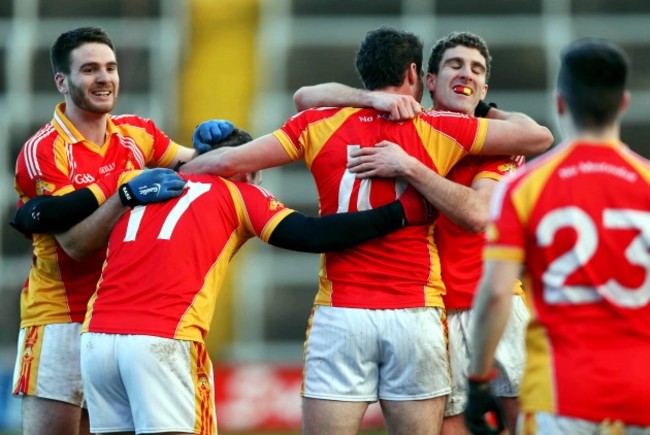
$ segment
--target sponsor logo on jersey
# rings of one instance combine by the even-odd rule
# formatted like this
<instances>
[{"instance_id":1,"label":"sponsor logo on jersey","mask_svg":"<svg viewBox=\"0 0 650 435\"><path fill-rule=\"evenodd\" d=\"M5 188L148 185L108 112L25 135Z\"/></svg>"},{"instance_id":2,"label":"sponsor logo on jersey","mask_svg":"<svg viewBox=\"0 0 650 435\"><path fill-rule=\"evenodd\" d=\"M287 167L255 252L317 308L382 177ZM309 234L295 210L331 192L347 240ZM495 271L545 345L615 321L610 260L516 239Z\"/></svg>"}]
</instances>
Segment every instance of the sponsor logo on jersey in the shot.
<instances>
[{"instance_id":1,"label":"sponsor logo on jersey","mask_svg":"<svg viewBox=\"0 0 650 435\"><path fill-rule=\"evenodd\" d=\"M493 241L497 239L499 234L498 230L494 224L492 223L491 223L487 225L486 232L486 240L489 242Z\"/></svg>"},{"instance_id":2,"label":"sponsor logo on jersey","mask_svg":"<svg viewBox=\"0 0 650 435\"><path fill-rule=\"evenodd\" d=\"M115 162L113 162L109 164L101 167L99 169L99 174L103 174L102 175L110 172L114 170L116 165L115 166Z\"/></svg>"}]
</instances>

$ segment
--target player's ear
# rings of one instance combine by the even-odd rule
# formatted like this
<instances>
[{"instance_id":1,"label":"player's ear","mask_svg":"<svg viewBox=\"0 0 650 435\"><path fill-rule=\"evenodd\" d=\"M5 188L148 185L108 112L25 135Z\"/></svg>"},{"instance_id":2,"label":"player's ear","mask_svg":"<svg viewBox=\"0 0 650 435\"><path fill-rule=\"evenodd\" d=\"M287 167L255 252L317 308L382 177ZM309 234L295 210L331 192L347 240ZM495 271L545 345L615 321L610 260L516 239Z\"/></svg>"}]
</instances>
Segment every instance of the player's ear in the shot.
<instances>
[{"instance_id":1,"label":"player's ear","mask_svg":"<svg viewBox=\"0 0 650 435\"><path fill-rule=\"evenodd\" d=\"M54 77L55 83L58 91L62 94L66 94L67 92L67 81L66 77L63 73L59 72L57 72Z\"/></svg>"},{"instance_id":2,"label":"player's ear","mask_svg":"<svg viewBox=\"0 0 650 435\"><path fill-rule=\"evenodd\" d=\"M555 100L556 98L556 110L558 114L558 115L562 115L565 113L566 109L566 103L564 98L562 94L558 91L556 91Z\"/></svg>"},{"instance_id":3,"label":"player's ear","mask_svg":"<svg viewBox=\"0 0 650 435\"><path fill-rule=\"evenodd\" d=\"M415 63L411 63L409 66L406 76L409 85L414 85L419 82L418 81L421 76L421 69L419 69Z\"/></svg>"},{"instance_id":4,"label":"player's ear","mask_svg":"<svg viewBox=\"0 0 650 435\"><path fill-rule=\"evenodd\" d=\"M630 91L626 90L623 95L620 105L619 110L622 113L626 111L628 107L630 102L631 96Z\"/></svg>"},{"instance_id":5,"label":"player's ear","mask_svg":"<svg viewBox=\"0 0 650 435\"><path fill-rule=\"evenodd\" d=\"M486 96L488 90L488 86L489 85L485 84L481 92L481 99L484 100Z\"/></svg>"},{"instance_id":6,"label":"player's ear","mask_svg":"<svg viewBox=\"0 0 650 435\"><path fill-rule=\"evenodd\" d=\"M247 176L247 182L251 184L257 185L261 185L262 181L262 172L260 171L254 171L256 172L248 173Z\"/></svg>"},{"instance_id":7,"label":"player's ear","mask_svg":"<svg viewBox=\"0 0 650 435\"><path fill-rule=\"evenodd\" d=\"M435 90L435 88L437 80L437 75L430 72L426 74L426 86L430 93L433 93Z\"/></svg>"}]
</instances>

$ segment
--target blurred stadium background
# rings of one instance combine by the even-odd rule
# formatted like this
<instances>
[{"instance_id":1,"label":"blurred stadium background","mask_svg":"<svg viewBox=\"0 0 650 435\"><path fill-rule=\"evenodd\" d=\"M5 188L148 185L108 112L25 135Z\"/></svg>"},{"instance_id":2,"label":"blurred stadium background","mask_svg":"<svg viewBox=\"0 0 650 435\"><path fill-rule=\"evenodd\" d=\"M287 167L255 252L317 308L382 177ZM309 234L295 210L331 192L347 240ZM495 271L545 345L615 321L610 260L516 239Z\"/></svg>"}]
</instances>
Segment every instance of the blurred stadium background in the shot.
<instances>
[{"instance_id":1,"label":"blurred stadium background","mask_svg":"<svg viewBox=\"0 0 650 435\"><path fill-rule=\"evenodd\" d=\"M116 113L134 113L151 118L178 143L189 144L194 125L207 118L227 118L256 135L269 133L294 113L291 96L298 87L330 80L360 86L353 64L356 47L368 30L387 24L417 33L425 41L425 59L434 40L454 30L468 30L484 37L491 49L493 68L488 99L507 109L524 111L551 128L558 136L553 109L553 91L560 50L570 41L585 36L607 37L621 44L630 54L633 66L631 81L632 104L624 119L622 137L635 150L650 157L650 2L643 0L314 0L0 0L0 258L0 433L18 433L20 401L9 398L19 319L19 293L30 264L30 243L7 226L17 200L12 187L15 159L24 140L52 117L55 104L61 100L54 87L48 49L59 33L74 27L92 25L104 27L115 40L122 88ZM306 323L317 284L318 256L277 250L254 240L237 256L220 299L208 343L218 372L219 425L222 433L265 430L295 431L300 418L298 394L302 345ZM264 172L264 185L291 206L316 215L318 207L311 177L301 164ZM381 418L375 405L365 422L370 431L381 433ZM422 104L431 105L427 95Z\"/></svg>"}]
</instances>

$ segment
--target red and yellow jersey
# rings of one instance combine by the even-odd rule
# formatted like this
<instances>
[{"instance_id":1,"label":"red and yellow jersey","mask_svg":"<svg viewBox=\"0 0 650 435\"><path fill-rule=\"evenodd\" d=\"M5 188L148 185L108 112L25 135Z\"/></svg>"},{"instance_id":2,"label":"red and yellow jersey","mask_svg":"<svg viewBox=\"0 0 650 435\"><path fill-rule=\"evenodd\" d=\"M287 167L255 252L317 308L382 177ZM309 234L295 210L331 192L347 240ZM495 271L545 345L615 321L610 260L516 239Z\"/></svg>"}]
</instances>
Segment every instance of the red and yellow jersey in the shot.
<instances>
[{"instance_id":1,"label":"red and yellow jersey","mask_svg":"<svg viewBox=\"0 0 650 435\"><path fill-rule=\"evenodd\" d=\"M278 224L292 212L264 189L249 184L232 182L215 176L180 174L188 182L183 195L169 201L135 208L118 221L110 235L105 265L95 294L90 301L83 331L117 334L139 334L202 342L208 331L219 290L223 282L230 259L249 238L256 236L267 242Z\"/></svg>"},{"instance_id":2,"label":"red and yellow jersey","mask_svg":"<svg viewBox=\"0 0 650 435\"><path fill-rule=\"evenodd\" d=\"M522 261L531 287L526 289L533 311L527 334L527 360L521 394L522 410L547 412L594 421L620 420L629 425L650 426L650 379L646 362L650 360L650 197L650 163L633 153L620 142L594 144L572 141L529 164L495 191L485 259Z\"/></svg>"},{"instance_id":3,"label":"red and yellow jersey","mask_svg":"<svg viewBox=\"0 0 650 435\"><path fill-rule=\"evenodd\" d=\"M313 175L319 195L320 211L322 215L340 212L364 210L383 205L395 200L406 187L406 182L393 179L358 179L346 169L349 153L362 147L371 147L384 139L400 144L409 153L440 174L446 175L453 165L469 153L478 153L482 149L488 126L485 120L449 112L427 112L407 122L398 123L388 120L385 115L371 109L341 108L308 109L296 115L274 134L293 160L303 159ZM315 300L316 304L356 308L387 309L426 306L443 306L441 295L444 294L437 249L433 237L433 225L407 226L384 237L366 242L354 248L322 255L321 262L319 291Z\"/></svg>"},{"instance_id":4,"label":"red and yellow jersey","mask_svg":"<svg viewBox=\"0 0 650 435\"><path fill-rule=\"evenodd\" d=\"M133 115L111 116L107 118L106 140L100 147L86 140L64 114L65 105L61 104L56 107L53 120L45 125L25 143L19 154L16 165L15 189L23 202L38 195L61 195L83 187L90 187L101 204L110 193L91 185L108 174L152 166L167 166L178 152L178 145L173 142L150 121ZM21 296L21 327L56 323L83 322L88 300L95 290L105 253L99 252L81 263L71 259L58 244L52 235L33 234L33 250L34 260Z\"/></svg>"},{"instance_id":5,"label":"red and yellow jersey","mask_svg":"<svg viewBox=\"0 0 650 435\"><path fill-rule=\"evenodd\" d=\"M447 309L467 309L471 308L476 290L483 271L483 248L485 244L485 233L472 233L453 222L442 212L436 222L435 240L439 250L442 273L442 278L446 288L446 293L443 299ZM470 187L477 180L486 178L498 181L504 176L514 172L524 164L524 156L466 156L448 173L447 178L462 185ZM520 281L515 289L515 294L523 294Z\"/></svg>"}]
</instances>

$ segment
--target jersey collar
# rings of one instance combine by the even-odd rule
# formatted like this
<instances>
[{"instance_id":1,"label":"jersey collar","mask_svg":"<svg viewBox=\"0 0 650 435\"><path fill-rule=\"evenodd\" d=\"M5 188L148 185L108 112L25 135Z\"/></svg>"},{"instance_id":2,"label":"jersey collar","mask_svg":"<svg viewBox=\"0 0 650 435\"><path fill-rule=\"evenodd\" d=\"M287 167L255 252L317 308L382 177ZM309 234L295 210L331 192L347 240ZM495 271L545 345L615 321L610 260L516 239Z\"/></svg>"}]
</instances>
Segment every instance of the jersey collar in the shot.
<instances>
[{"instance_id":1,"label":"jersey collar","mask_svg":"<svg viewBox=\"0 0 650 435\"><path fill-rule=\"evenodd\" d=\"M66 117L65 112L66 103L62 102L56 106L52 122L53 125L57 131L63 138L65 142L73 144L85 141L85 137L81 134L70 120ZM106 116L107 122L106 136L107 138L118 131L117 130L110 116Z\"/></svg>"}]
</instances>

